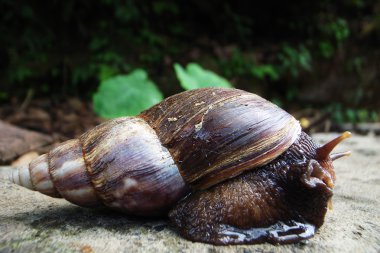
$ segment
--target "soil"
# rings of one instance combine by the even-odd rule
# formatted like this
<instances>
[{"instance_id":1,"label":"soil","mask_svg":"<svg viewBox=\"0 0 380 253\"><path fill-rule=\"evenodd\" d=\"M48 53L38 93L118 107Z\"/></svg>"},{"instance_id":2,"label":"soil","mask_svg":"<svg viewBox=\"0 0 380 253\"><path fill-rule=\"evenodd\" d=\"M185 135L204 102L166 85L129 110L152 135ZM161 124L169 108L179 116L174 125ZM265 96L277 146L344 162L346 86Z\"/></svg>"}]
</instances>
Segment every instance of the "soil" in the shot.
<instances>
[{"instance_id":1,"label":"soil","mask_svg":"<svg viewBox=\"0 0 380 253\"><path fill-rule=\"evenodd\" d=\"M10 124L51 136L56 143L61 142L65 140L74 138L104 121L95 115L91 103L82 101L77 98L70 98L62 101L56 101L49 99L34 99L31 101L26 100L22 102L14 100L9 104L4 104L0 106L0 119Z\"/></svg>"}]
</instances>

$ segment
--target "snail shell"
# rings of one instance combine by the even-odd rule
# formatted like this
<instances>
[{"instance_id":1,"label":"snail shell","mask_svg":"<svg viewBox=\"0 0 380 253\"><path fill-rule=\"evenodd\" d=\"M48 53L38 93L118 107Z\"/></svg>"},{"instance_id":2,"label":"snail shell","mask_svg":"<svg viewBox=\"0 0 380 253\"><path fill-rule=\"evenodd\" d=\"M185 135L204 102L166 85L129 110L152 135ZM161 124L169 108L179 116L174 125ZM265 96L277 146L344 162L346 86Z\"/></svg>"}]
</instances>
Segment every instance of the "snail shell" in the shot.
<instances>
[{"instance_id":1,"label":"snail shell","mask_svg":"<svg viewBox=\"0 0 380 253\"><path fill-rule=\"evenodd\" d=\"M138 215L160 215L164 212L183 196L187 189L175 163L167 149L162 147L157 136L151 127L142 118L129 117L112 120L98 126L84 134L78 139L70 140L46 154L39 157L28 165L14 171L13 178L16 182L18 177L21 185L53 197L62 197L75 204L86 207L106 206Z\"/></svg>"},{"instance_id":2,"label":"snail shell","mask_svg":"<svg viewBox=\"0 0 380 253\"><path fill-rule=\"evenodd\" d=\"M201 231L196 237L180 217L188 216L186 203L194 203L219 190L226 185L233 185L237 178L269 166L273 171L282 164L272 167L271 162L276 161L287 152L289 148L299 142L301 134L301 128L297 120L277 106L254 94L234 89L207 88L184 92L170 97L135 117L124 117L108 121L85 133L77 139L70 140L46 154L39 157L26 166L14 170L11 180L20 185L53 197L62 197L75 204L86 207L98 207L105 206L131 214L143 216L154 216L166 214L180 201L178 206L170 215L185 236L190 239L218 244L231 243L242 243L242 241L223 240L219 237L205 239ZM254 174L249 181L266 180ZM227 194L234 188L230 186L221 192ZM328 172L333 175L331 164L327 164ZM269 215L266 220L276 221ZM179 201L190 193L190 197ZM259 241L257 240L245 241L252 243ZM331 198L329 194L325 202ZM323 154L323 159L329 155ZM237 227L246 227L238 224ZM239 187L239 183L234 186Z\"/></svg>"}]
</instances>

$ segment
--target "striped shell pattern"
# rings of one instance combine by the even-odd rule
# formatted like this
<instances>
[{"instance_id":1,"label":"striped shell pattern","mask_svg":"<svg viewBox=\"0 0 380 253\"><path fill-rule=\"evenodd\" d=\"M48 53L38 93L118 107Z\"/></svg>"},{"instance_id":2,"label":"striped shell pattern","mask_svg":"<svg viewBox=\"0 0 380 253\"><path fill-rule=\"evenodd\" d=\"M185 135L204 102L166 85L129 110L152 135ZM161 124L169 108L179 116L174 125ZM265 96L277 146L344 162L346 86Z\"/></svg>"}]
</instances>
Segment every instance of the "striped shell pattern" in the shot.
<instances>
[{"instance_id":1,"label":"striped shell pattern","mask_svg":"<svg viewBox=\"0 0 380 253\"><path fill-rule=\"evenodd\" d=\"M136 215L153 216L164 214L183 197L193 191L207 188L252 169L265 165L283 153L297 138L301 131L298 121L277 106L254 94L234 89L207 88L184 92L170 97L135 117L124 117L108 121L85 133L77 139L69 140L46 154L40 156L29 164L14 170L12 177L13 182L53 197L61 197L75 204L86 207L104 206Z\"/></svg>"}]
</instances>

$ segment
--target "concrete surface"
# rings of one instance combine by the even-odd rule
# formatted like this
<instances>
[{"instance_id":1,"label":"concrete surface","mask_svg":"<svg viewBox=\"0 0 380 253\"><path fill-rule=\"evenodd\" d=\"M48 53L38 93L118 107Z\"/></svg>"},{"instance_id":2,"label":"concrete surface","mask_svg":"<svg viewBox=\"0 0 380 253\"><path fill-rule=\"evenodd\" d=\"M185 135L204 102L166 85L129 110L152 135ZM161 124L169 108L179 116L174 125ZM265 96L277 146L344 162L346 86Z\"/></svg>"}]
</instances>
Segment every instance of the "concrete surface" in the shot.
<instances>
[{"instance_id":1,"label":"concrete surface","mask_svg":"<svg viewBox=\"0 0 380 253\"><path fill-rule=\"evenodd\" d=\"M328 212L325 223L313 239L296 244L281 246L274 246L269 244L233 246L215 246L187 241L181 238L165 220L145 220L126 217L120 214L107 211L91 210L77 207L63 200L50 198L9 183L5 180L0 180L0 252L81 252L85 253L98 252L237 252L245 253L252 252L380 252L380 138L355 136L340 145L337 151L352 150L353 156L336 161L335 165L337 177L337 182L333 199L334 209ZM331 134L320 134L314 136L316 140L324 143L337 135ZM7 174L6 170L1 170L0 174Z\"/></svg>"}]
</instances>

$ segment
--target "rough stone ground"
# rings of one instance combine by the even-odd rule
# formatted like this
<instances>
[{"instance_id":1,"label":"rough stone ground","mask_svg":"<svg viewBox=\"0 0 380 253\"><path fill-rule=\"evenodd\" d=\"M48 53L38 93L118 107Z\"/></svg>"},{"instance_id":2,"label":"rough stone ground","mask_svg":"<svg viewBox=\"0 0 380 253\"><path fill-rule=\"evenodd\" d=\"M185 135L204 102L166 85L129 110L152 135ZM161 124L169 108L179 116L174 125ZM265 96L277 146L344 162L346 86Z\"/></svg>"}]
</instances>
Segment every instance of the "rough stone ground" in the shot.
<instances>
[{"instance_id":1,"label":"rough stone ground","mask_svg":"<svg viewBox=\"0 0 380 253\"><path fill-rule=\"evenodd\" d=\"M0 180L0 252L81 252L85 253L98 252L238 252L246 253L251 252L380 252L380 137L369 137L355 136L340 145L337 151L352 150L353 156L336 161L335 165L337 177L337 182L333 199L334 209L328 212L325 223L313 239L292 245L276 246L268 244L256 245L228 246L215 246L199 243L193 243L181 238L165 220L145 220L126 217L120 214L77 207L63 200L50 198L38 193L30 191L9 183L5 180ZM331 134L320 134L314 136L317 141L324 143L337 135ZM8 172L3 169L0 173L4 175Z\"/></svg>"}]
</instances>

